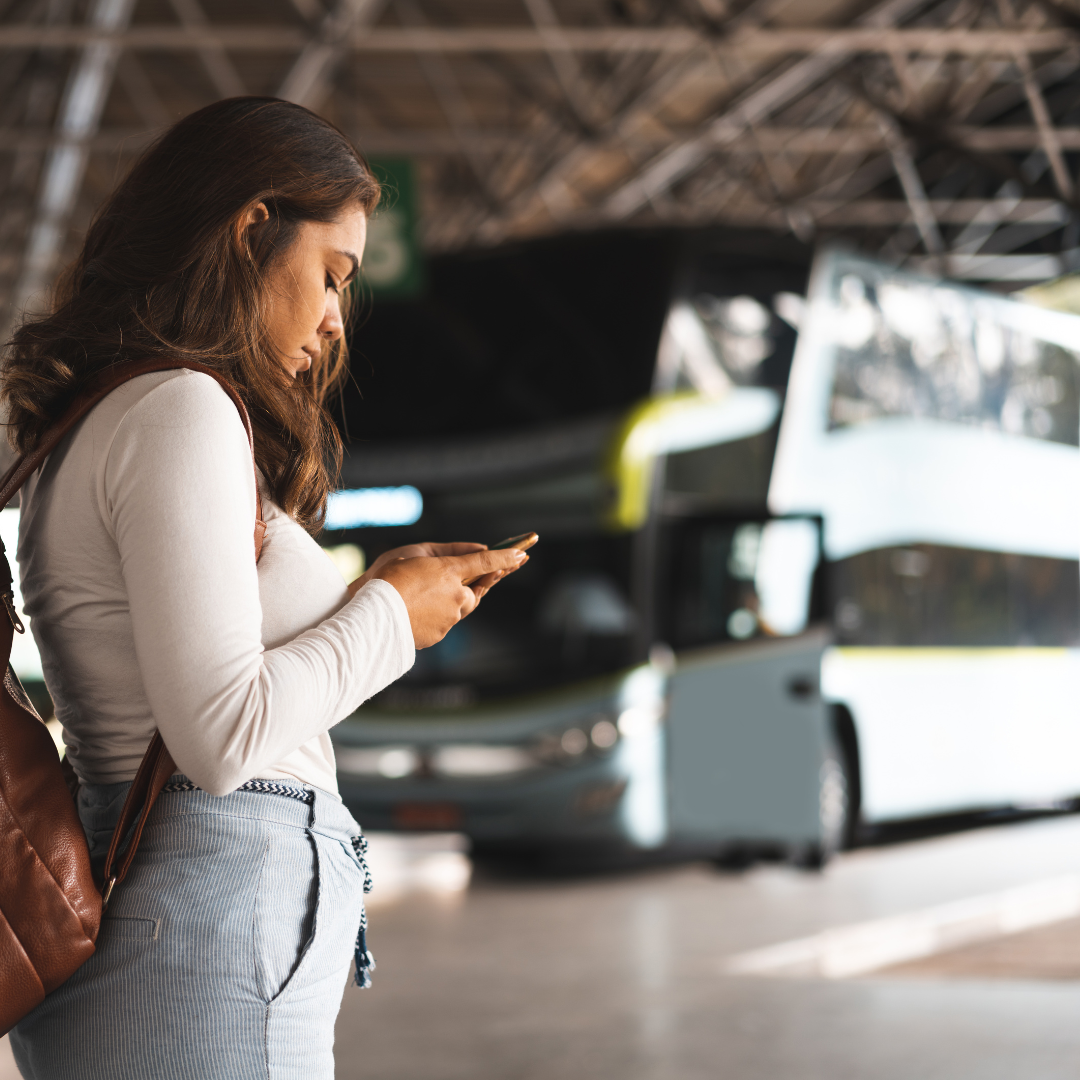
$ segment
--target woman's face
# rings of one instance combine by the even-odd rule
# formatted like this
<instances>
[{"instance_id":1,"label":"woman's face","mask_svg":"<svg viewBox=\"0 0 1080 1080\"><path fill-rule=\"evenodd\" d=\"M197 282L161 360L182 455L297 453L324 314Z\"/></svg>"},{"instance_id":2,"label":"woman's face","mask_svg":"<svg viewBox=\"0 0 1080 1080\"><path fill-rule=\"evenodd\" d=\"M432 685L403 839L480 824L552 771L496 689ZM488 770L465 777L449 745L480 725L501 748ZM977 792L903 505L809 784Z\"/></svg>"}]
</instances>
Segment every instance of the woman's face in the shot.
<instances>
[{"instance_id":1,"label":"woman's face","mask_svg":"<svg viewBox=\"0 0 1080 1080\"><path fill-rule=\"evenodd\" d=\"M361 207L343 213L337 221L330 223L305 222L300 225L297 237L281 259L272 264L269 274L271 304L268 329L270 339L288 372L295 378L298 373L309 369L328 343L341 337L343 332L340 295L358 272L366 240L367 218ZM269 214L261 202L252 212L251 224L264 220Z\"/></svg>"}]
</instances>

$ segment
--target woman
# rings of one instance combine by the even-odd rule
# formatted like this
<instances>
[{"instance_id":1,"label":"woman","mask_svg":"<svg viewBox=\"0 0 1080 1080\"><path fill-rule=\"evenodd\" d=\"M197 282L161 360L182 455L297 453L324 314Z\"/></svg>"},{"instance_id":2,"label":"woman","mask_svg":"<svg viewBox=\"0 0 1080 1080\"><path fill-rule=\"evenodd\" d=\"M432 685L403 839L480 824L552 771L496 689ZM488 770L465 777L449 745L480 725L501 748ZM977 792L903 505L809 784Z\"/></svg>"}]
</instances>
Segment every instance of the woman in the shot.
<instances>
[{"instance_id":1,"label":"woman","mask_svg":"<svg viewBox=\"0 0 1080 1080\"><path fill-rule=\"evenodd\" d=\"M257 568L252 553L256 492L246 435L235 407L213 377L184 369L141 375L110 394L69 434L23 491L19 557L24 598L73 767L80 779L79 809L96 867L102 863L124 795L156 727L180 770L154 808L132 871L110 901L94 957L13 1031L12 1042L22 1074L35 1080L218 1080L333 1076L333 1027L362 913L363 872L356 824L337 797L329 728L411 667L415 649L434 644L503 575L525 562L523 552L488 552L477 544L420 545L388 553L348 588L309 533L318 530L342 447L322 404L345 370L341 297L356 277L379 187L362 158L339 131L301 107L270 98L222 101L179 122L144 155L98 214L49 314L28 320L16 334L4 366L2 390L13 447L25 453L92 375L116 361L148 357L188 358L214 368L239 390L251 414L266 536Z\"/></svg>"}]
</instances>

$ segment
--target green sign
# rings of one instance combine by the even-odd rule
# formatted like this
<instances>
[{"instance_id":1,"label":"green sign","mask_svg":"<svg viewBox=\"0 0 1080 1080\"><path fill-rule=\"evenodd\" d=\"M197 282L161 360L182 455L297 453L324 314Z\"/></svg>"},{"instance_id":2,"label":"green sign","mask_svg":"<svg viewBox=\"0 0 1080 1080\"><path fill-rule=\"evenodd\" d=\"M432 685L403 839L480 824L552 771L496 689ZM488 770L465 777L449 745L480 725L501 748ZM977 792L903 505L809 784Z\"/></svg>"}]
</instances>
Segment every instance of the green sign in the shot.
<instances>
[{"instance_id":1,"label":"green sign","mask_svg":"<svg viewBox=\"0 0 1080 1080\"><path fill-rule=\"evenodd\" d=\"M398 297L413 295L422 287L422 261L416 233L418 220L417 191L414 163L408 158L375 158L369 163L383 187L383 197L368 224L367 241L363 263L365 278L375 296Z\"/></svg>"}]
</instances>

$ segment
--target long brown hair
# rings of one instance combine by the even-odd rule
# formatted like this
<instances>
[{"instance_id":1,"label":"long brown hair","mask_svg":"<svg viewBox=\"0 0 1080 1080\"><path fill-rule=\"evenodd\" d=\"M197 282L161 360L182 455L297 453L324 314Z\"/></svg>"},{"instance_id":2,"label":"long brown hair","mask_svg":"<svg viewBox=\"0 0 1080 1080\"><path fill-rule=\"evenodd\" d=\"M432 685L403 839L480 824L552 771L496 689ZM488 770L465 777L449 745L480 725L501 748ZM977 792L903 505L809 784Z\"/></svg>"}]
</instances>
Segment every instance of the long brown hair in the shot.
<instances>
[{"instance_id":1,"label":"long brown hair","mask_svg":"<svg viewBox=\"0 0 1080 1080\"><path fill-rule=\"evenodd\" d=\"M302 222L329 222L357 204L370 215L379 199L380 187L360 153L338 129L306 109L278 99L247 97L222 100L179 121L146 151L95 216L78 259L59 277L49 312L26 318L14 335L2 367L0 397L8 409L8 439L18 452L28 452L95 373L118 361L159 356L189 358L219 370L240 391L251 413L257 461L275 502L311 530L320 526L341 459L341 439L323 403L345 374L348 356L343 341L325 349L310 371L290 377L265 334L268 268L292 243ZM260 201L268 207L269 219L244 229L240 222Z\"/></svg>"}]
</instances>

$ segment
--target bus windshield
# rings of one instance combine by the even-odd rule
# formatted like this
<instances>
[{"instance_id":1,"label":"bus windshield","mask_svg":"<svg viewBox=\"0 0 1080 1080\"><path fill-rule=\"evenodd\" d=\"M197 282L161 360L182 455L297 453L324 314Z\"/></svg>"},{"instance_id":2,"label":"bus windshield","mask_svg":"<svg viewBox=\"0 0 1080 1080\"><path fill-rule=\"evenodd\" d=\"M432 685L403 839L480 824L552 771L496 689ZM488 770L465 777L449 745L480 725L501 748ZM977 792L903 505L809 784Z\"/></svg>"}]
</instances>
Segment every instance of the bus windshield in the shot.
<instances>
[{"instance_id":1,"label":"bus windshield","mask_svg":"<svg viewBox=\"0 0 1080 1080\"><path fill-rule=\"evenodd\" d=\"M630 596L630 538L583 534L541 538L524 570L505 579L492 589L471 616L453 628L439 644L419 652L412 670L373 700L376 707L399 709L460 707L489 698L546 689L618 670L633 663L640 622Z\"/></svg>"}]
</instances>

